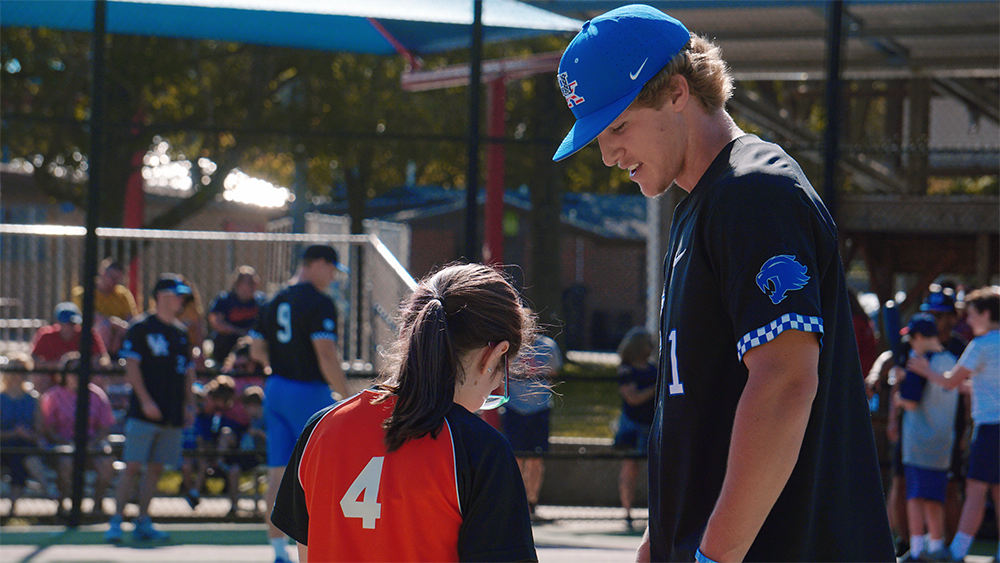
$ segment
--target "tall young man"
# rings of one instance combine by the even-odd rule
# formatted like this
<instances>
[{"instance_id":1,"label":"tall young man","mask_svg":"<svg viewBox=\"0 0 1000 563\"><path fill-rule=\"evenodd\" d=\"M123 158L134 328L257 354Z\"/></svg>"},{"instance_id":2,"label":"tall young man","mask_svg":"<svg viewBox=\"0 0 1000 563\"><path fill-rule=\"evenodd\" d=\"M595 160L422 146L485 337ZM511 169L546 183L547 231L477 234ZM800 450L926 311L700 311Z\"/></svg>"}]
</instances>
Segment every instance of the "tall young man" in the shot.
<instances>
[{"instance_id":1,"label":"tall young man","mask_svg":"<svg viewBox=\"0 0 1000 563\"><path fill-rule=\"evenodd\" d=\"M272 370L265 387L265 415L267 434L268 489L266 493L268 536L275 551L276 563L288 561L286 536L270 521L269 514L285 469L300 434L313 414L334 403L330 388L346 398L349 392L337 345L337 310L332 300L325 292L334 279L340 265L335 249L325 245L311 245L303 253L297 282L280 291L262 310L256 326L252 331L251 358Z\"/></svg>"},{"instance_id":2,"label":"tall young man","mask_svg":"<svg viewBox=\"0 0 1000 563\"><path fill-rule=\"evenodd\" d=\"M585 23L562 57L557 80L577 120L553 158L561 161L597 137L605 165L625 168L647 197L657 197L675 183L689 194L675 212L665 264L657 409L649 446L650 523L638 556L644 560L894 561L873 437L834 222L795 161L777 146L743 133L723 108L733 85L717 46L690 33L679 21L645 5L622 6Z\"/></svg>"},{"instance_id":3,"label":"tall young man","mask_svg":"<svg viewBox=\"0 0 1000 563\"><path fill-rule=\"evenodd\" d=\"M187 332L177 318L192 290L176 274L162 274L152 291L156 304L155 311L140 315L130 326L121 349L121 354L125 361L126 382L133 388L125 428L125 443L122 458L126 465L116 496L116 513L111 519L105 540L118 543L122 538L122 526L124 506L132 497L137 476L142 472L138 493L139 516L134 522L134 537L138 540L165 540L168 534L154 527L147 512L164 464L175 464L180 460L182 428L193 421L193 413L190 409L194 369Z\"/></svg>"}]
</instances>

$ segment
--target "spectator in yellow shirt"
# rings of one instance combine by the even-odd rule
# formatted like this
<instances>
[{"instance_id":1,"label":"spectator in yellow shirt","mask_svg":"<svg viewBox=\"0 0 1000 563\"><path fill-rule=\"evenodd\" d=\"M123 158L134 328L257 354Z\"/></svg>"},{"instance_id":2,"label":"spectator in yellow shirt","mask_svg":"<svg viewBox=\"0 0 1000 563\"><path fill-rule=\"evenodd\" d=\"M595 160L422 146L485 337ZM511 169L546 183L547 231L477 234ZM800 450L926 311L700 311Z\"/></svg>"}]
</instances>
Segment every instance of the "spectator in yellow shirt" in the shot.
<instances>
[{"instance_id":1,"label":"spectator in yellow shirt","mask_svg":"<svg viewBox=\"0 0 1000 563\"><path fill-rule=\"evenodd\" d=\"M109 258L101 262L95 282L94 303L94 329L98 331L105 343L109 354L116 358L118 353L130 320L139 313L133 295L121 282L124 276L123 266L119 263ZM77 286L72 291L72 301L82 309L83 296L84 290L83 286Z\"/></svg>"}]
</instances>

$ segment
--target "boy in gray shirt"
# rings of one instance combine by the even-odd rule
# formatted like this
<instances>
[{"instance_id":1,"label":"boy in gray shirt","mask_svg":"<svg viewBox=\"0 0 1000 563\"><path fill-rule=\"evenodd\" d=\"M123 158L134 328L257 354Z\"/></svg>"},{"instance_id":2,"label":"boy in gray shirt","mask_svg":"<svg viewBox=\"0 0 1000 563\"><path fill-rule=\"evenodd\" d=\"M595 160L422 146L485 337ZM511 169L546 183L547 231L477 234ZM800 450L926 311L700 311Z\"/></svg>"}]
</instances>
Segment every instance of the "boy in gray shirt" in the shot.
<instances>
[{"instance_id":1,"label":"boy in gray shirt","mask_svg":"<svg viewBox=\"0 0 1000 563\"><path fill-rule=\"evenodd\" d=\"M919 561L924 554L934 560L944 560L944 499L954 439L954 422L960 394L954 389L949 390L934 384L926 384L919 400L899 399L905 411L902 424L903 461L905 471L910 541L911 550L903 556L902 561ZM911 317L907 329L913 356L926 357L935 371L941 373L952 369L957 361L954 355L944 350L939 338L935 318L927 313L920 313ZM909 371L907 377L922 377Z\"/></svg>"}]
</instances>

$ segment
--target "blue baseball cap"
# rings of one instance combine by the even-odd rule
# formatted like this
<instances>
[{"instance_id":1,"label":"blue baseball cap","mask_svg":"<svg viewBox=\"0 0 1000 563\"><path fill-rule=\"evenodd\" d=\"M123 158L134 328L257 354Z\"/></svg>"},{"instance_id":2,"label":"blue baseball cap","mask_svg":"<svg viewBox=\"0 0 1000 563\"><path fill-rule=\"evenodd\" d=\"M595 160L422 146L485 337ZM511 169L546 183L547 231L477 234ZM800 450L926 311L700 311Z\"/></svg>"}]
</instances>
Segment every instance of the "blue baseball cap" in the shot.
<instances>
[{"instance_id":1,"label":"blue baseball cap","mask_svg":"<svg viewBox=\"0 0 1000 563\"><path fill-rule=\"evenodd\" d=\"M956 301L953 297L942 292L934 292L929 294L926 300L920 307L920 311L925 312L935 312L956 313Z\"/></svg>"},{"instance_id":2,"label":"blue baseball cap","mask_svg":"<svg viewBox=\"0 0 1000 563\"><path fill-rule=\"evenodd\" d=\"M338 269L349 274L349 268L342 264L339 260L336 250L330 246L321 244L315 244L307 247L302 254L302 259L310 261L320 259L327 261Z\"/></svg>"},{"instance_id":3,"label":"blue baseball cap","mask_svg":"<svg viewBox=\"0 0 1000 563\"><path fill-rule=\"evenodd\" d=\"M936 319L933 315L926 313L917 313L911 317L906 328L906 334L910 335L915 334L920 334L927 337L931 337L938 336L938 331Z\"/></svg>"},{"instance_id":4,"label":"blue baseball cap","mask_svg":"<svg viewBox=\"0 0 1000 563\"><path fill-rule=\"evenodd\" d=\"M681 22L652 7L644 5L628 5L610 11L586 22L582 29L569 45L561 58L557 78L560 89L577 120L553 156L554 161L563 160L588 144L621 115L636 98L644 85L680 52L690 39L690 33Z\"/></svg>"},{"instance_id":5,"label":"blue baseball cap","mask_svg":"<svg viewBox=\"0 0 1000 563\"><path fill-rule=\"evenodd\" d=\"M162 274L158 279L153 289L152 293L154 297L160 292L164 291L168 291L180 296L187 296L192 294L192 290L180 277L175 274Z\"/></svg>"},{"instance_id":6,"label":"blue baseball cap","mask_svg":"<svg viewBox=\"0 0 1000 563\"><path fill-rule=\"evenodd\" d=\"M55 308L54 313L57 322L61 324L82 324L82 316L78 307L73 302L61 302Z\"/></svg>"}]
</instances>

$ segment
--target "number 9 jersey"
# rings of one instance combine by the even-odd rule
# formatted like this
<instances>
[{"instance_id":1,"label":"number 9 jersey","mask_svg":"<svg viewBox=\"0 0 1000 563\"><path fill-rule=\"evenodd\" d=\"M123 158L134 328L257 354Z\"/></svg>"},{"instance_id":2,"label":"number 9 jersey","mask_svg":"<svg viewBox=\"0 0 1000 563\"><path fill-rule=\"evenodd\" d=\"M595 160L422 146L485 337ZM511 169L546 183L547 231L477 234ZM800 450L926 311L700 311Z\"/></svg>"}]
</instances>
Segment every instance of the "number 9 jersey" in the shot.
<instances>
[{"instance_id":1,"label":"number 9 jersey","mask_svg":"<svg viewBox=\"0 0 1000 563\"><path fill-rule=\"evenodd\" d=\"M250 333L253 338L267 341L272 373L288 379L299 381L324 381L312 341L318 339L337 340L337 309L331 298L307 283L301 283L284 288L262 310L255 327Z\"/></svg>"},{"instance_id":2,"label":"number 9 jersey","mask_svg":"<svg viewBox=\"0 0 1000 563\"><path fill-rule=\"evenodd\" d=\"M324 561L502 561L537 560L523 484L510 446L500 433L458 404L452 405L439 432L409 441L392 453L386 452L382 424L392 413L395 397L374 404L380 393L370 389L315 415L301 434L278 491L271 522L298 542L309 546L309 560Z\"/></svg>"}]
</instances>

